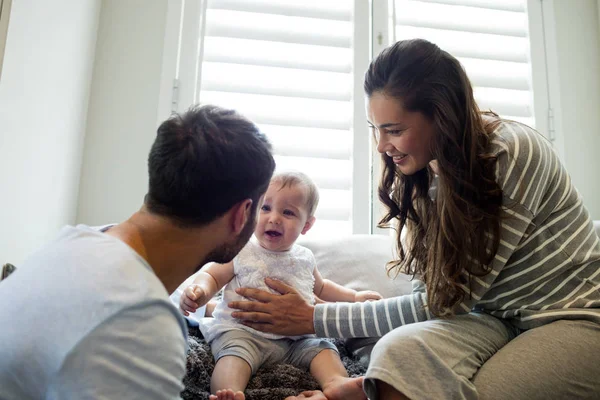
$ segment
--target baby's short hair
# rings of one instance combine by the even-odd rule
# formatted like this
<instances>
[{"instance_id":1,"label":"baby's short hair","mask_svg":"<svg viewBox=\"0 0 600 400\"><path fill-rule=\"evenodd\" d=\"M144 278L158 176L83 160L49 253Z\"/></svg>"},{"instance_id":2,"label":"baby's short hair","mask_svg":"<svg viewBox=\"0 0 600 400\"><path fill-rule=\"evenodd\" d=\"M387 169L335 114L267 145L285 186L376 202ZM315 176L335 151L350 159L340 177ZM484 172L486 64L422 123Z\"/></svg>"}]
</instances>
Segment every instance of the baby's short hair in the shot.
<instances>
[{"instance_id":1,"label":"baby's short hair","mask_svg":"<svg viewBox=\"0 0 600 400\"><path fill-rule=\"evenodd\" d=\"M274 174L271 180L271 184L276 183L280 183L280 189L287 187L291 187L295 185L299 185L303 186L306 192L306 204L309 217L314 216L319 200L319 193L317 187L311 178L302 172L294 171L287 171Z\"/></svg>"}]
</instances>

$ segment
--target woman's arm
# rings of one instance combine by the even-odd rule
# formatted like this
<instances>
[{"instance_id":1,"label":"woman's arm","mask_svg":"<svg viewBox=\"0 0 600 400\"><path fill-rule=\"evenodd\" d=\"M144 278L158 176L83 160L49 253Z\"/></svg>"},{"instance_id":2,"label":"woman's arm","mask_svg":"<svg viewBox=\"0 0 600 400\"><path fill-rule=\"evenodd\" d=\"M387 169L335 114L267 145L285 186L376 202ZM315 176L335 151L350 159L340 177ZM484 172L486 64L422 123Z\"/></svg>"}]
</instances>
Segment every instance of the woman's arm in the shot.
<instances>
[{"instance_id":1,"label":"woman's arm","mask_svg":"<svg viewBox=\"0 0 600 400\"><path fill-rule=\"evenodd\" d=\"M320 337L379 337L397 327L405 324L427 320L431 317L425 306L426 295L422 291L394 298L360 303L328 303L312 306L293 288L279 281L267 278L265 282L269 287L281 293L281 296L256 289L244 288L237 289L236 292L244 297L259 301L239 301L229 303L229 307L239 310L233 313L233 317L239 319L245 325L260 331L291 336L316 333Z\"/></svg>"}]
</instances>

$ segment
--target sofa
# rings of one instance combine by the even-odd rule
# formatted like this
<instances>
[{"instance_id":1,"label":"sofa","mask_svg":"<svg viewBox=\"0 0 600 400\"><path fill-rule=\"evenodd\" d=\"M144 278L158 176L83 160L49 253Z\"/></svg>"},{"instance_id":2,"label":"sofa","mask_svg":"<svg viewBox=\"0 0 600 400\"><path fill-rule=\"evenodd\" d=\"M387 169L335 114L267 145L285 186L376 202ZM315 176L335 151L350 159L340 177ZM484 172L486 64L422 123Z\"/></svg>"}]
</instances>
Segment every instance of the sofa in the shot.
<instances>
[{"instance_id":1,"label":"sofa","mask_svg":"<svg viewBox=\"0 0 600 400\"><path fill-rule=\"evenodd\" d=\"M388 235L351 235L337 238L319 239L301 238L299 243L313 251L321 273L324 277L356 290L377 290L385 297L393 297L411 292L412 286L409 276L400 274L393 280L386 275L385 264L394 257L394 238ZM317 384L307 372L288 365L278 365L261 369L250 381L246 394L248 400L259 399L265 400L274 399L282 399L303 390L310 390L318 388ZM186 388L182 395L183 399L207 398L210 378L214 364L209 346L205 343L199 331L191 325L190 330L188 361L188 371L184 381ZM340 351L342 361L348 370L350 377L364 374L368 365L370 353L378 338L361 338L360 339L332 340ZM600 221L594 221L596 232L600 237ZM174 295L174 301L178 302L177 291ZM186 286L192 278L180 287Z\"/></svg>"},{"instance_id":2,"label":"sofa","mask_svg":"<svg viewBox=\"0 0 600 400\"><path fill-rule=\"evenodd\" d=\"M377 290L385 297L391 297L409 293L413 287L407 275L399 275L393 280L386 275L385 264L394 257L394 239L387 235L351 235L326 240L312 239L303 237L299 243L313 250L321 272L324 277L356 290ZM263 368L251 379L246 394L248 400L279 400L306 390L318 389L318 385L309 373L288 365L276 365ZM192 318L189 322L187 373L184 379L185 388L181 396L185 399L208 399L210 377L214 367L214 362L210 348L203 339ZM350 376L359 376L365 373L368 365L370 353L378 338L362 338L345 340L331 339L338 348L342 361ZM190 276L172 296L173 303L178 304L178 297L182 288L187 286L194 278ZM7 265L3 268L3 279L13 270L13 266ZM594 221L596 232L600 237L600 221Z\"/></svg>"}]
</instances>

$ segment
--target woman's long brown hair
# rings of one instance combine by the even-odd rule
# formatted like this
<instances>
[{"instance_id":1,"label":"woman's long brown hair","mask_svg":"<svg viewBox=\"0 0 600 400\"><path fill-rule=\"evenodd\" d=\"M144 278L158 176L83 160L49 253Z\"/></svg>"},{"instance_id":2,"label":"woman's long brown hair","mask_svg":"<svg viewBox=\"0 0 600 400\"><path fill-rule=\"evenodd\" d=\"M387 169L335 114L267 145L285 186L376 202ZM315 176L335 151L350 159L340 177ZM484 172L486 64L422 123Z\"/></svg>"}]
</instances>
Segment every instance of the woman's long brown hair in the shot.
<instances>
[{"instance_id":1,"label":"woman's long brown hair","mask_svg":"<svg viewBox=\"0 0 600 400\"><path fill-rule=\"evenodd\" d=\"M434 125L435 131L431 152L437 163L437 195L432 199L429 193L434 177L432 169L428 167L412 175L404 175L398 171L391 158L383 154L383 170L379 187L379 198L388 209L379 226L389 226L391 221L397 220L398 251L399 259L388 263L388 273L401 272L419 276L426 284L429 310L436 316L452 315L457 305L470 295L470 282L473 275L482 276L490 272L489 266L498 249L502 192L495 180L494 172L495 158L487 153L492 134L499 121L497 115L490 113L487 119L478 109L468 77L460 64L455 58L428 41L416 39L398 42L385 50L372 61L365 75L364 89L367 97L378 91L399 100L406 110L422 112ZM401 231L407 227L405 244L401 239Z\"/></svg>"}]
</instances>

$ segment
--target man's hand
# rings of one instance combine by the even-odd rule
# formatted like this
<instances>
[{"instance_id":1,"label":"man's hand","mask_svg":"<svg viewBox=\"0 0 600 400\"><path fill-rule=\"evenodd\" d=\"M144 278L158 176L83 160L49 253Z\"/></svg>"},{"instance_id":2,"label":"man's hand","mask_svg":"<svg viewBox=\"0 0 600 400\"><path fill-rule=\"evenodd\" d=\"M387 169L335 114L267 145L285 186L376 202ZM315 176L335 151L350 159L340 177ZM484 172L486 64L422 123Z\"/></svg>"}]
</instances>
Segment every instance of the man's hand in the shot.
<instances>
[{"instance_id":1,"label":"man's hand","mask_svg":"<svg viewBox=\"0 0 600 400\"><path fill-rule=\"evenodd\" d=\"M288 336L292 336L315 333L313 316L314 312L314 306L310 305L295 289L277 280L267 278L264 283L281 294L274 294L256 289L240 288L235 291L245 298L253 299L258 301L238 301L229 303L229 308L241 310L231 313L233 317L238 319L245 325L260 331Z\"/></svg>"},{"instance_id":2,"label":"man's hand","mask_svg":"<svg viewBox=\"0 0 600 400\"><path fill-rule=\"evenodd\" d=\"M200 285L196 284L192 284L185 289L180 298L180 308L183 314L187 316L191 313L193 313L200 307L206 304L210 300L207 296L204 290Z\"/></svg>"},{"instance_id":3,"label":"man's hand","mask_svg":"<svg viewBox=\"0 0 600 400\"><path fill-rule=\"evenodd\" d=\"M380 300L383 298L382 295L377 292L373 291L357 291L355 295L355 302L363 302L371 300Z\"/></svg>"}]
</instances>

